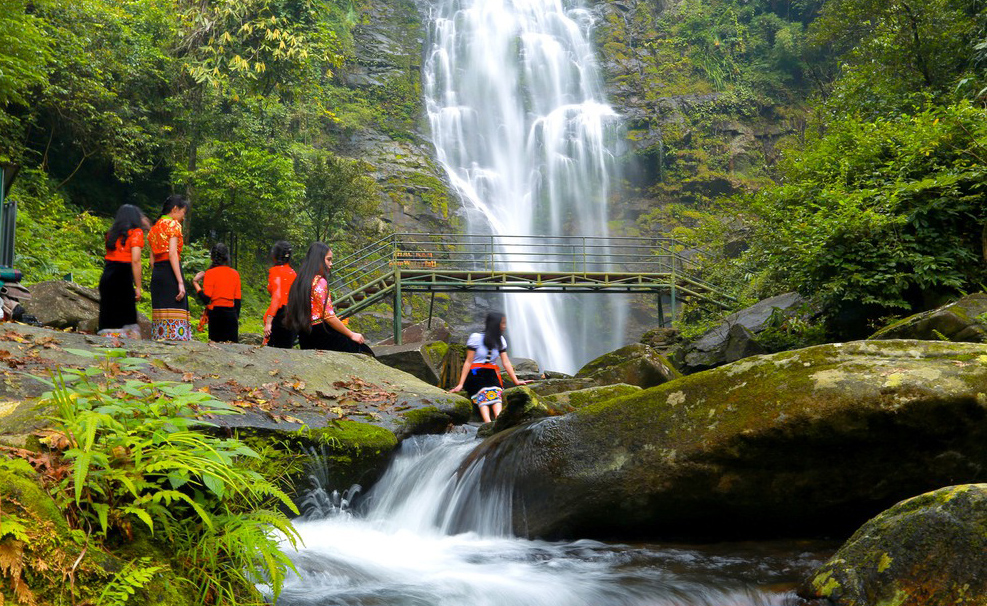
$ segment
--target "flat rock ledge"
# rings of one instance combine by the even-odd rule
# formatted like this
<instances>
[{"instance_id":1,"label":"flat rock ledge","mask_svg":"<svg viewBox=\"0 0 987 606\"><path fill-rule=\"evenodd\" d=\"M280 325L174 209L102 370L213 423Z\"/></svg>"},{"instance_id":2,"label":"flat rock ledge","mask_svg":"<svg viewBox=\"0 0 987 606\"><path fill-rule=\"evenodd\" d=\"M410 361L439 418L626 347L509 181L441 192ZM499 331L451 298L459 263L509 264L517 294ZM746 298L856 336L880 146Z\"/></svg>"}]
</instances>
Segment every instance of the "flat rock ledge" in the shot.
<instances>
[{"instance_id":1,"label":"flat rock ledge","mask_svg":"<svg viewBox=\"0 0 987 606\"><path fill-rule=\"evenodd\" d=\"M590 404L564 416L550 417L494 435L478 447L471 458L492 457L497 463L483 468L510 467L515 531L529 537L634 537L679 538L688 540L848 535L870 517L902 499L947 485L987 481L987 345L894 340L823 345L796 351L754 357L606 401ZM484 482L505 482L491 475Z\"/></svg>"},{"instance_id":2,"label":"flat rock ledge","mask_svg":"<svg viewBox=\"0 0 987 606\"><path fill-rule=\"evenodd\" d=\"M414 434L439 433L468 420L472 407L467 399L440 389L364 355L333 352L290 350L235 344L176 343L141 340L120 340L13 324L0 325L0 367L5 375L0 392L0 444L21 447L30 446L32 434L48 424L48 412L35 401L47 388L33 376L47 376L65 368L84 368L95 363L92 358L76 353L81 350L92 352L115 347L125 350L128 357L147 360L123 377L145 381L171 381L187 383L239 408L243 414L213 417L208 420L223 428L302 441L304 445L331 446L348 452L346 459L355 461L355 453L373 454L372 461L363 456L363 466L382 467L399 441ZM356 475L344 473L347 482L365 475L366 469Z\"/></svg>"}]
</instances>

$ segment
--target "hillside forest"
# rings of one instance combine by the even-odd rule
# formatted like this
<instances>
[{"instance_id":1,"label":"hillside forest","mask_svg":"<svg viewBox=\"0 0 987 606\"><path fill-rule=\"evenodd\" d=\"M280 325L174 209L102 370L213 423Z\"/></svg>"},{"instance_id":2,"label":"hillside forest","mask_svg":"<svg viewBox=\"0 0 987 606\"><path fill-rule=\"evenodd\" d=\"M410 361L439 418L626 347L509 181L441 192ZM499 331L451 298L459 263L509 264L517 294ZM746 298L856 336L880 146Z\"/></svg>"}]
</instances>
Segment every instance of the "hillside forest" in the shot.
<instances>
[{"instance_id":1,"label":"hillside forest","mask_svg":"<svg viewBox=\"0 0 987 606\"><path fill-rule=\"evenodd\" d=\"M740 306L791 289L811 297L817 310L812 325L788 326L792 344L863 335L890 319L984 287L987 252L987 208L983 195L987 146L987 34L982 3L975 0L682 0L668 3L600 2L592 6L598 17L597 47L617 109L638 109L627 121L626 189L613 206L637 205L632 221L615 222L624 233L669 233L704 252L708 278L733 290ZM16 263L30 283L69 275L82 285L95 286L101 270L102 235L119 204L137 204L154 220L163 199L173 191L190 195L194 207L186 226L188 272L204 268L212 242L229 243L245 285L244 331L259 331L267 250L276 239L289 239L298 248L315 239L328 240L343 254L388 231L381 167L344 151L353 135L371 128L396 140L428 140L421 126L420 83L409 79L376 87L353 86L349 77L360 61L358 33L370 25L376 0L71 0L0 0L0 161L22 167L11 195L19 205ZM725 133L754 126L771 141L757 151L734 152ZM686 330L698 330L722 312L695 307L681 319Z\"/></svg>"}]
</instances>

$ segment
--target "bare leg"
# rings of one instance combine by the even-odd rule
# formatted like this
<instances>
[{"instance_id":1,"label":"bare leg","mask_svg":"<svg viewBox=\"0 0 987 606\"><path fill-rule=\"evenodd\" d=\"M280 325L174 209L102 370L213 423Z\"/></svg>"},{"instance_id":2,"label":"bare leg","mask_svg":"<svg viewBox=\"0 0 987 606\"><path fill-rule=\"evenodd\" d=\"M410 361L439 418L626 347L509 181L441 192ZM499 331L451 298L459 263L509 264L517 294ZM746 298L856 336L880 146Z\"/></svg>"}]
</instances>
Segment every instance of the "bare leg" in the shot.
<instances>
[{"instance_id":1,"label":"bare leg","mask_svg":"<svg viewBox=\"0 0 987 606\"><path fill-rule=\"evenodd\" d=\"M490 406L486 405L481 405L483 406L479 406L479 409L482 420L486 423L491 422L490 413Z\"/></svg>"},{"instance_id":2,"label":"bare leg","mask_svg":"<svg viewBox=\"0 0 987 606\"><path fill-rule=\"evenodd\" d=\"M499 415L502 409L502 404L498 402L492 405L494 419L496 419Z\"/></svg>"}]
</instances>

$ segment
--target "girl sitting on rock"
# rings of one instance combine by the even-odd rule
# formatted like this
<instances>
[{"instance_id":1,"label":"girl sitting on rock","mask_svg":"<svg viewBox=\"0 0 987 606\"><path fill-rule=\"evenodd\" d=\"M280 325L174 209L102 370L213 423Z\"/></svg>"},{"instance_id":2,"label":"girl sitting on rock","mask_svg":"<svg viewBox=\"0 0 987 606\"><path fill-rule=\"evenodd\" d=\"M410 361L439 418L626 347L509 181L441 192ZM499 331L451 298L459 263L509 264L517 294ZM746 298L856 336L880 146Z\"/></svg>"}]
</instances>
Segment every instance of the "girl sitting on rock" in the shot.
<instances>
[{"instance_id":1,"label":"girl sitting on rock","mask_svg":"<svg viewBox=\"0 0 987 606\"><path fill-rule=\"evenodd\" d=\"M467 341L467 352L459 383L449 391L456 392L465 389L468 396L478 408L483 422L491 422L491 408L494 420L500 414L502 407L502 397L503 385L499 369L496 362L499 357L504 369L515 385L523 385L530 382L518 380L507 354L507 342L503 335L506 328L506 316L499 312L489 312L486 317L484 333L472 333Z\"/></svg>"}]
</instances>

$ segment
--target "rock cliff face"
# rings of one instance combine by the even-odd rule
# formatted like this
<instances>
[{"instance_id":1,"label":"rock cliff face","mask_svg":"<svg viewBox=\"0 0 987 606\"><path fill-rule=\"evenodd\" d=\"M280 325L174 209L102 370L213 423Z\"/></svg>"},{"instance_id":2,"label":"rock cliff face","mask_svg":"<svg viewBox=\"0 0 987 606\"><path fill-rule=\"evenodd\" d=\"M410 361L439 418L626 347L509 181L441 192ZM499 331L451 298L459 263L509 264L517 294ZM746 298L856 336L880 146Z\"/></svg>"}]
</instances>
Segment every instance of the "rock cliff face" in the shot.
<instances>
[{"instance_id":1,"label":"rock cliff face","mask_svg":"<svg viewBox=\"0 0 987 606\"><path fill-rule=\"evenodd\" d=\"M385 193L381 216L396 232L451 232L457 225L458 200L446 181L444 172L435 160L434 150L430 144L421 91L421 70L426 23L426 6L417 6L413 0L396 0L385 2L372 2L365 5L355 32L356 60L339 71L339 76L345 85L371 101L379 111L379 119L366 128L344 129L334 149L337 153L367 161L374 166L374 176Z\"/></svg>"}]
</instances>

